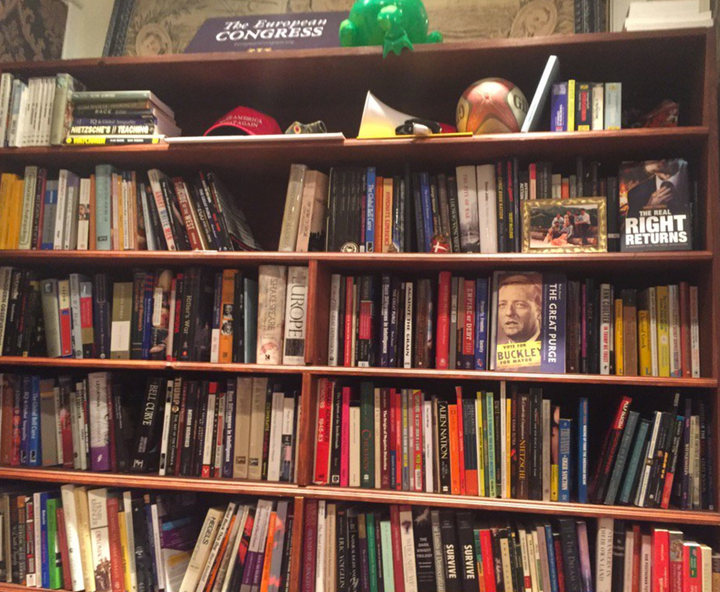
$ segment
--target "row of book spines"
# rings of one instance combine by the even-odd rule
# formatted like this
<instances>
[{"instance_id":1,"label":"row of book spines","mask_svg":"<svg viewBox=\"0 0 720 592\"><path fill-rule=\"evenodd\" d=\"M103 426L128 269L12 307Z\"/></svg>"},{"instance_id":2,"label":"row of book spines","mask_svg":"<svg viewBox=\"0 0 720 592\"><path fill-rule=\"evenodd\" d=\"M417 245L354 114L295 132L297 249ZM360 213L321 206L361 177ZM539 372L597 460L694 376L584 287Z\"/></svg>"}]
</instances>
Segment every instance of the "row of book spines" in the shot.
<instances>
[{"instance_id":1,"label":"row of book spines","mask_svg":"<svg viewBox=\"0 0 720 592\"><path fill-rule=\"evenodd\" d=\"M621 118L622 114L622 83L617 82L605 83L581 82L571 79L570 81L553 84L551 103L551 117L550 130L554 132L564 131L619 130L622 126Z\"/></svg>"},{"instance_id":2,"label":"row of book spines","mask_svg":"<svg viewBox=\"0 0 720 592\"><path fill-rule=\"evenodd\" d=\"M626 528L625 521L599 520L592 561L587 524L584 520L560 519L555 528L550 522L485 526L476 523L471 512L390 506L389 512L365 511L328 502L314 501L305 504L301 592L343 592L353 589L353 582L364 582L368 589L419 592L438 590L477 592L481 591L542 589L578 592L595 589L603 592L642 589L683 591L709 582L720 569L710 547L683 539L683 533L654 527L649 533L636 524ZM670 547L670 538L676 543Z\"/></svg>"},{"instance_id":3,"label":"row of book spines","mask_svg":"<svg viewBox=\"0 0 720 592\"><path fill-rule=\"evenodd\" d=\"M169 178L157 169L148 170L148 183L140 181L135 171L119 171L109 165L97 165L95 174L83 179L68 170L60 169L58 180L49 180L46 168L27 166L23 178L9 173L3 174L0 198L9 214L0 228L0 249L89 250L233 250L227 227L226 212L221 208L217 180L212 173L201 173L189 184L181 177Z\"/></svg>"},{"instance_id":4,"label":"row of book spines","mask_svg":"<svg viewBox=\"0 0 720 592\"><path fill-rule=\"evenodd\" d=\"M333 366L432 367L439 369L457 368L487 370L487 353L490 283L488 278L469 279L450 276L450 272L441 272L438 279L436 311L433 282L425 278L412 281L402 281L393 276L384 275L380 278L379 299L377 281L374 276L343 276L333 273L331 280L328 365Z\"/></svg>"}]
</instances>

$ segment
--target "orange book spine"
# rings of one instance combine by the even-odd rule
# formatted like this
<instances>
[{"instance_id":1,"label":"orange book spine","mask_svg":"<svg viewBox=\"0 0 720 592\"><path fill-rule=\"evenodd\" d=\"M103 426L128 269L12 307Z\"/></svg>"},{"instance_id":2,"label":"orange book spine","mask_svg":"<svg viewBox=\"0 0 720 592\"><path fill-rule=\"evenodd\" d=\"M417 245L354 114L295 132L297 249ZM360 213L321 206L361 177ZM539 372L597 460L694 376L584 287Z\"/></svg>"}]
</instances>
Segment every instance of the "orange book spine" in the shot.
<instances>
[{"instance_id":1,"label":"orange book spine","mask_svg":"<svg viewBox=\"0 0 720 592\"><path fill-rule=\"evenodd\" d=\"M234 332L233 315L233 310L236 270L224 270L222 276L222 286L221 307L220 312L221 318L219 340L218 363L232 363L233 334Z\"/></svg>"},{"instance_id":2,"label":"orange book spine","mask_svg":"<svg viewBox=\"0 0 720 592\"><path fill-rule=\"evenodd\" d=\"M392 252L393 218L393 178L385 178L383 186L383 195L382 199L383 209L383 235L382 252Z\"/></svg>"},{"instance_id":3,"label":"orange book spine","mask_svg":"<svg viewBox=\"0 0 720 592\"><path fill-rule=\"evenodd\" d=\"M448 405L448 420L449 434L450 456L451 493L454 495L459 495L461 491L460 478L459 452L458 433L458 412L456 403Z\"/></svg>"},{"instance_id":4,"label":"orange book spine","mask_svg":"<svg viewBox=\"0 0 720 592\"><path fill-rule=\"evenodd\" d=\"M270 517L268 527L268 534L265 548L263 569L262 574L260 588L260 592L268 592L269 581L272 550L275 533L276 512L273 511Z\"/></svg>"},{"instance_id":5,"label":"orange book spine","mask_svg":"<svg viewBox=\"0 0 720 592\"><path fill-rule=\"evenodd\" d=\"M214 565L207 583L204 589L206 592L210 592L212 589L219 569L222 562L222 559L227 549L229 538L234 526L234 524L237 519L237 512L231 519L222 541L221 546L216 557Z\"/></svg>"},{"instance_id":6,"label":"orange book spine","mask_svg":"<svg viewBox=\"0 0 720 592\"><path fill-rule=\"evenodd\" d=\"M384 227L383 220L384 213L383 198L384 197L383 190L384 181L383 178L378 176L376 179L375 202L375 243L375 252L383 252L383 231Z\"/></svg>"},{"instance_id":7,"label":"orange book spine","mask_svg":"<svg viewBox=\"0 0 720 592\"><path fill-rule=\"evenodd\" d=\"M458 459L458 469L460 485L460 494L465 495L467 491L466 483L467 479L465 464L465 445L464 436L463 413L462 391L462 387L456 387L456 402L457 424Z\"/></svg>"}]
</instances>

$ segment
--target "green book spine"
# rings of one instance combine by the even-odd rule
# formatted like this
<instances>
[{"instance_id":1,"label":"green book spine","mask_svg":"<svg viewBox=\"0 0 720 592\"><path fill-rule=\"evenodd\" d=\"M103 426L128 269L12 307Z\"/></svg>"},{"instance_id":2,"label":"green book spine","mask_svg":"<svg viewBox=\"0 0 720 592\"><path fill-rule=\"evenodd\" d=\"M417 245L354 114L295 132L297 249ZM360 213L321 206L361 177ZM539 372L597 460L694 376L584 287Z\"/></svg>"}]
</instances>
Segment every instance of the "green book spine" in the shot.
<instances>
[{"instance_id":1,"label":"green book spine","mask_svg":"<svg viewBox=\"0 0 720 592\"><path fill-rule=\"evenodd\" d=\"M620 482L629 455L632 440L639 418L639 412L629 411L628 418L623 433L617 457L613 469L610 481L604 502L607 505L614 505L618 490L619 490Z\"/></svg>"},{"instance_id":2,"label":"green book spine","mask_svg":"<svg viewBox=\"0 0 720 592\"><path fill-rule=\"evenodd\" d=\"M628 504L632 493L634 483L641 463L650 425L650 421L642 419L637 430L637 434L629 461L627 470L618 502L622 504Z\"/></svg>"},{"instance_id":3,"label":"green book spine","mask_svg":"<svg viewBox=\"0 0 720 592\"><path fill-rule=\"evenodd\" d=\"M48 560L50 588L54 590L61 589L63 584L62 569L62 564L58 560L59 551L57 525L57 507L58 499L48 498L46 507L47 511Z\"/></svg>"},{"instance_id":4,"label":"green book spine","mask_svg":"<svg viewBox=\"0 0 720 592\"><path fill-rule=\"evenodd\" d=\"M495 432L494 409L494 396L492 392L488 392L486 395L487 433L488 470L488 482L489 486L488 497L496 497L497 493L496 472Z\"/></svg>"},{"instance_id":5,"label":"green book spine","mask_svg":"<svg viewBox=\"0 0 720 592\"><path fill-rule=\"evenodd\" d=\"M391 525L390 521L385 520L380 523L380 532L382 552L383 577L384 583L384 592L395 592L394 581L394 575L392 549L392 544Z\"/></svg>"},{"instance_id":6,"label":"green book spine","mask_svg":"<svg viewBox=\"0 0 720 592\"><path fill-rule=\"evenodd\" d=\"M374 431L374 393L373 384L369 382L363 382L361 385L360 400L361 446L360 454L361 464L361 487L366 488L375 488L374 445L375 436Z\"/></svg>"},{"instance_id":7,"label":"green book spine","mask_svg":"<svg viewBox=\"0 0 720 592\"><path fill-rule=\"evenodd\" d=\"M369 580L370 588L370 592L378 592L378 581L377 560L375 534L375 521L374 514L369 513L365 515L366 521L366 533L368 548Z\"/></svg>"}]
</instances>

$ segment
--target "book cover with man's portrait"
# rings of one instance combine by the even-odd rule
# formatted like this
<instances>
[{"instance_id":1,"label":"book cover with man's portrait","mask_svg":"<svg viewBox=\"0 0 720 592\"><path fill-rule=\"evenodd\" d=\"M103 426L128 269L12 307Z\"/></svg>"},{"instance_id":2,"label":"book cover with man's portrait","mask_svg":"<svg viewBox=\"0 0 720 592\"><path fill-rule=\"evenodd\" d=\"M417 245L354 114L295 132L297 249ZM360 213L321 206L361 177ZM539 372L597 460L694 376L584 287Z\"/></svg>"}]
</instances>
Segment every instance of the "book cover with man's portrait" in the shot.
<instances>
[{"instance_id":1,"label":"book cover with man's portrait","mask_svg":"<svg viewBox=\"0 0 720 592\"><path fill-rule=\"evenodd\" d=\"M565 373L566 280L564 275L533 272L495 272L493 279L492 369L500 371Z\"/></svg>"}]
</instances>

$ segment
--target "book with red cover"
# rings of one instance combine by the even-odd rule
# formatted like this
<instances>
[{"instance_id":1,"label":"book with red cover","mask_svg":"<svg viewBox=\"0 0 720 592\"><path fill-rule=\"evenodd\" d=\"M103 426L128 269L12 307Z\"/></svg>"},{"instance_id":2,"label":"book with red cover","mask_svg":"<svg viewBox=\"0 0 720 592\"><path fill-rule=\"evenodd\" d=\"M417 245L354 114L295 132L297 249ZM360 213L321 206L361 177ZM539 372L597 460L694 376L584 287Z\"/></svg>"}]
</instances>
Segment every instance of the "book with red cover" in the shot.
<instances>
[{"instance_id":1,"label":"book with red cover","mask_svg":"<svg viewBox=\"0 0 720 592\"><path fill-rule=\"evenodd\" d=\"M450 306L451 280L451 272L439 272L438 289L438 304L436 328L436 354L435 367L438 369L448 369L449 359Z\"/></svg>"},{"instance_id":2,"label":"book with red cover","mask_svg":"<svg viewBox=\"0 0 720 592\"><path fill-rule=\"evenodd\" d=\"M423 446L422 433L423 429L422 420L423 396L422 392L418 389L412 389L412 396L413 422L412 427L414 435L413 441L414 445L412 456L411 468L414 472L414 490L419 492L424 491L423 482Z\"/></svg>"},{"instance_id":3,"label":"book with red cover","mask_svg":"<svg viewBox=\"0 0 720 592\"><path fill-rule=\"evenodd\" d=\"M317 550L316 546L317 536L317 523L318 501L313 499L304 499L303 525L302 523L304 535L303 539L302 562L301 592L315 592L315 570Z\"/></svg>"},{"instance_id":4,"label":"book with red cover","mask_svg":"<svg viewBox=\"0 0 720 592\"><path fill-rule=\"evenodd\" d=\"M62 564L64 566L62 570L63 580L63 590L72 590L72 582L70 566L69 551L64 513L62 506L58 506L56 513L57 517L57 523L58 543Z\"/></svg>"},{"instance_id":5,"label":"book with red cover","mask_svg":"<svg viewBox=\"0 0 720 592\"><path fill-rule=\"evenodd\" d=\"M402 437L403 433L402 422L402 393L398 390L393 390L393 405L395 412L395 451L396 449L395 476L396 490L402 490Z\"/></svg>"},{"instance_id":6,"label":"book with red cover","mask_svg":"<svg viewBox=\"0 0 720 592\"><path fill-rule=\"evenodd\" d=\"M388 388L380 388L380 423L381 427L380 442L381 479L380 486L383 489L390 489L390 396Z\"/></svg>"},{"instance_id":7,"label":"book with red cover","mask_svg":"<svg viewBox=\"0 0 720 592\"><path fill-rule=\"evenodd\" d=\"M341 443L340 482L340 487L347 487L349 484L349 469L350 447L350 431L349 416L351 392L351 387L347 386L342 386L341 419Z\"/></svg>"},{"instance_id":8,"label":"book with red cover","mask_svg":"<svg viewBox=\"0 0 720 592\"><path fill-rule=\"evenodd\" d=\"M111 575L112 588L113 592L124 592L125 588L124 578L123 557L121 548L119 524L118 520L119 504L119 498L110 494L107 499L107 509L108 531L110 547Z\"/></svg>"},{"instance_id":9,"label":"book with red cover","mask_svg":"<svg viewBox=\"0 0 720 592\"><path fill-rule=\"evenodd\" d=\"M451 494L457 495L461 494L459 455L458 426L458 410L456 404L448 404L448 428L449 438L450 460Z\"/></svg>"},{"instance_id":10,"label":"book with red cover","mask_svg":"<svg viewBox=\"0 0 720 592\"><path fill-rule=\"evenodd\" d=\"M344 366L349 367L354 365L352 342L354 337L353 332L353 324L352 320L355 312L354 301L354 277L349 275L346 279L346 285L345 320L344 327L345 333L342 337L344 341L344 360L343 362Z\"/></svg>"},{"instance_id":11,"label":"book with red cover","mask_svg":"<svg viewBox=\"0 0 720 592\"><path fill-rule=\"evenodd\" d=\"M402 556L401 529L399 514L399 506L393 503L390 507L391 534L392 546L392 551L394 578L395 588L395 592L405 592L404 577L404 565Z\"/></svg>"},{"instance_id":12,"label":"book with red cover","mask_svg":"<svg viewBox=\"0 0 720 592\"><path fill-rule=\"evenodd\" d=\"M690 323L690 295L689 284L686 282L680 282L679 288L680 304L680 316L681 358L681 368L682 376L688 378L692 377Z\"/></svg>"},{"instance_id":13,"label":"book with red cover","mask_svg":"<svg viewBox=\"0 0 720 592\"><path fill-rule=\"evenodd\" d=\"M669 533L667 529L657 528L653 528L652 537L652 590L655 592L669 592L670 569L669 562Z\"/></svg>"},{"instance_id":14,"label":"book with red cover","mask_svg":"<svg viewBox=\"0 0 720 592\"><path fill-rule=\"evenodd\" d=\"M633 399L624 395L619 404L613 422L608 431L603 443L602 451L594 475L592 483L592 493L590 497L598 503L602 503L605 495L605 491L612 469L615 457L626 421L632 400Z\"/></svg>"},{"instance_id":15,"label":"book with red cover","mask_svg":"<svg viewBox=\"0 0 720 592\"><path fill-rule=\"evenodd\" d=\"M495 571L495 563L493 555L493 547L492 534L489 529L480 529L480 543L483 569L482 570L485 587L485 592L496 592Z\"/></svg>"},{"instance_id":16,"label":"book with red cover","mask_svg":"<svg viewBox=\"0 0 720 592\"><path fill-rule=\"evenodd\" d=\"M702 592L702 558L700 545L693 542L683 542L683 592Z\"/></svg>"},{"instance_id":17,"label":"book with red cover","mask_svg":"<svg viewBox=\"0 0 720 592\"><path fill-rule=\"evenodd\" d=\"M2 415L1 420L4 427L0 434L0 464L7 466L11 464L11 460L13 444L14 408L14 398L15 386L14 382L9 374L3 374L0 378L2 381L2 390L3 394L0 412Z\"/></svg>"},{"instance_id":18,"label":"book with red cover","mask_svg":"<svg viewBox=\"0 0 720 592\"><path fill-rule=\"evenodd\" d=\"M670 530L669 535L669 590L671 592L683 592L683 532Z\"/></svg>"},{"instance_id":19,"label":"book with red cover","mask_svg":"<svg viewBox=\"0 0 720 592\"><path fill-rule=\"evenodd\" d=\"M325 378L320 380L318 390L318 411L316 429L316 441L314 483L318 485L324 485L328 483L330 446L331 404L333 389L333 382Z\"/></svg>"}]
</instances>

